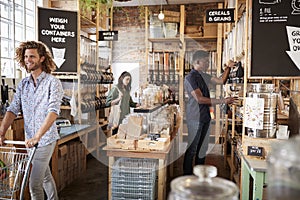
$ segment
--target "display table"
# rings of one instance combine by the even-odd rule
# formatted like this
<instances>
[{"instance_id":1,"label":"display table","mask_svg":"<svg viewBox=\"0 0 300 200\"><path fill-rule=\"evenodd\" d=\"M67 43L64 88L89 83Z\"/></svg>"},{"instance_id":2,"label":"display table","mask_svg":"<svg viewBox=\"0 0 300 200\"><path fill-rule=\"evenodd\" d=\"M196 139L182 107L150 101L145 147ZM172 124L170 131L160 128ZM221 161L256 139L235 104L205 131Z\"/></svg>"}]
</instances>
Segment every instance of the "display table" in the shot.
<instances>
[{"instance_id":1,"label":"display table","mask_svg":"<svg viewBox=\"0 0 300 200\"><path fill-rule=\"evenodd\" d=\"M131 158L140 158L157 159L158 161L158 187L157 185L158 191L158 200L165 200L166 198L166 189L167 167L167 163L169 156L172 156L172 151L175 144L175 140L172 140L172 141L169 146L168 146L162 151L138 151L134 150L110 149L106 147L102 148L107 151L106 152L106 153L109 158L109 177L108 184L109 182L108 189L108 200L112 200L112 187L111 180L112 172L112 168L116 159L116 158L120 157Z\"/></svg>"},{"instance_id":2,"label":"display table","mask_svg":"<svg viewBox=\"0 0 300 200\"><path fill-rule=\"evenodd\" d=\"M56 145L52 156L51 167L52 174L55 181L58 186L59 184L59 173L58 168L59 150L59 146L68 142L74 139L87 134L97 129L99 127L96 125L84 125L74 124L68 127L62 127L60 130L60 135L62 137L58 140Z\"/></svg>"},{"instance_id":3,"label":"display table","mask_svg":"<svg viewBox=\"0 0 300 200\"><path fill-rule=\"evenodd\" d=\"M252 199L255 200L262 200L263 194L263 187L267 180L266 181L267 164L266 160L261 160L256 158L252 158L248 156L246 156L242 154L241 165L241 190L242 200L248 200L249 198L250 179L250 175L253 179L253 184Z\"/></svg>"}]
</instances>

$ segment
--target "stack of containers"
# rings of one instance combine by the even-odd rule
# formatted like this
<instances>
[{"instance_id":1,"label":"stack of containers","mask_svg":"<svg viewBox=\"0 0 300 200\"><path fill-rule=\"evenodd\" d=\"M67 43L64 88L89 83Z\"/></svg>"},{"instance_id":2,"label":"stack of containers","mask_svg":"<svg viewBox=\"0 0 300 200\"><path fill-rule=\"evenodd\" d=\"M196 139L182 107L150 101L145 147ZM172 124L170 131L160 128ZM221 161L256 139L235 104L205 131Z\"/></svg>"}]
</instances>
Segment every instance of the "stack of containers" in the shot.
<instances>
[{"instance_id":1,"label":"stack of containers","mask_svg":"<svg viewBox=\"0 0 300 200\"><path fill-rule=\"evenodd\" d=\"M151 159L122 158L119 158L114 164L112 170L112 179L111 177L112 185L112 199L117 200L137 200L141 199L146 200L154 200L156 195L156 189L155 185L156 181L156 161Z\"/></svg>"}]
</instances>

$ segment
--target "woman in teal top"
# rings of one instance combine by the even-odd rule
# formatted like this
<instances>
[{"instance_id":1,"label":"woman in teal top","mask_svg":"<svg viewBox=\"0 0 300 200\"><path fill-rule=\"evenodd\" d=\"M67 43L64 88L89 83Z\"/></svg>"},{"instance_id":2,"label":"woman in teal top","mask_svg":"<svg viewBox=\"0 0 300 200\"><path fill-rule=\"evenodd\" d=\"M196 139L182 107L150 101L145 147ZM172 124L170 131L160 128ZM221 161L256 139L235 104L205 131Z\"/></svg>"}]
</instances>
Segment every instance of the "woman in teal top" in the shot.
<instances>
[{"instance_id":1,"label":"woman in teal top","mask_svg":"<svg viewBox=\"0 0 300 200\"><path fill-rule=\"evenodd\" d=\"M130 95L131 86L132 78L130 73L126 71L124 71L120 76L118 79L118 83L114 86L111 89L108 94L106 101L106 106L110 106L118 104L121 100L120 110L121 109L119 124L123 122L122 121L125 117L126 115L130 113L130 107L137 107L140 105L137 103L133 102L133 101ZM113 130L113 134L117 134L118 128L117 128Z\"/></svg>"}]
</instances>

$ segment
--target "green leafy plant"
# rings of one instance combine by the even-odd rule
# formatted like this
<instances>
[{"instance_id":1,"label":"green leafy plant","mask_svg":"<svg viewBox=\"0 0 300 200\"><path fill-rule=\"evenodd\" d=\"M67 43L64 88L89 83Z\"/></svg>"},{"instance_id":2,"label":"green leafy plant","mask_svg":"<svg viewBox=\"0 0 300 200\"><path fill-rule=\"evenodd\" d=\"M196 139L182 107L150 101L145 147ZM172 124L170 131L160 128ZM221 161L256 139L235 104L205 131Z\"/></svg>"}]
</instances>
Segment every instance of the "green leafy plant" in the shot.
<instances>
[{"instance_id":1,"label":"green leafy plant","mask_svg":"<svg viewBox=\"0 0 300 200\"><path fill-rule=\"evenodd\" d=\"M113 2L113 0L80 0L80 8L84 15L85 14L90 13L97 10L98 7L99 9L99 12L100 14L105 12L107 8L111 7ZM99 3L99 7L98 6Z\"/></svg>"}]
</instances>

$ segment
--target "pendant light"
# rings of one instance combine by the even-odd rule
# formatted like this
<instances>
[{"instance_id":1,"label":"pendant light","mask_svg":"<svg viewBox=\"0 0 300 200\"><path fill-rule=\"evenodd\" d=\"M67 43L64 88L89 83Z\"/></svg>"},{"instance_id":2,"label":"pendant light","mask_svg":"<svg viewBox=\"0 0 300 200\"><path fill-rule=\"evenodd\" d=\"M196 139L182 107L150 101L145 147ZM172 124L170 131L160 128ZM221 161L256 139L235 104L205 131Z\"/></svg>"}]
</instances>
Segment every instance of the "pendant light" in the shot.
<instances>
[{"instance_id":1,"label":"pendant light","mask_svg":"<svg viewBox=\"0 0 300 200\"><path fill-rule=\"evenodd\" d=\"M164 15L162 8L162 0L161 1L161 7L160 12L158 16L159 21L160 20L163 20L165 16Z\"/></svg>"}]
</instances>

